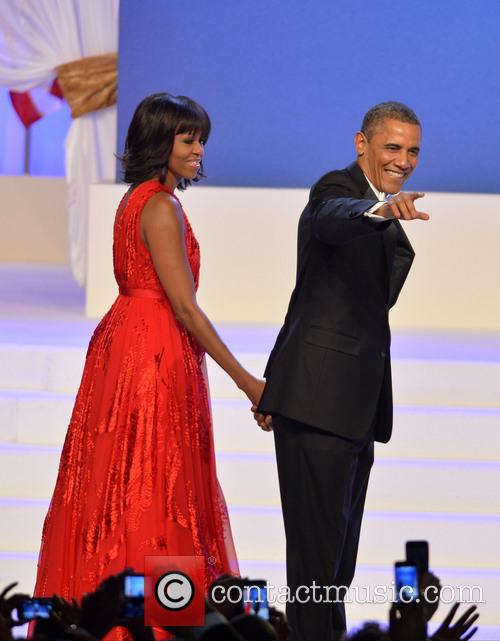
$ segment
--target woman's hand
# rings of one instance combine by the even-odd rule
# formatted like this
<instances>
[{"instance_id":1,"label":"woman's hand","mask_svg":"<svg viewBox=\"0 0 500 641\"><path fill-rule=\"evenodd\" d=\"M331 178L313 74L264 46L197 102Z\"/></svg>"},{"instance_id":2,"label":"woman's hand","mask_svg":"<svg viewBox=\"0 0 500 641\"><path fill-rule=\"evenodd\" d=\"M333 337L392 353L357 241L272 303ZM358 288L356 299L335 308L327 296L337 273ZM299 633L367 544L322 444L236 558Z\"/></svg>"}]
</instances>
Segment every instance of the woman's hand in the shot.
<instances>
[{"instance_id":1,"label":"woman's hand","mask_svg":"<svg viewBox=\"0 0 500 641\"><path fill-rule=\"evenodd\" d=\"M266 384L266 380L259 379L249 374L248 378L241 387L242 391L246 394L253 406L258 406L264 390Z\"/></svg>"},{"instance_id":2,"label":"woman's hand","mask_svg":"<svg viewBox=\"0 0 500 641\"><path fill-rule=\"evenodd\" d=\"M266 383L265 381L257 379L254 377L250 377L254 380L252 391L256 399L244 390L248 397L252 401L251 411L253 414L255 420L259 426L264 431L269 432L273 430L272 417L271 415L266 415L262 414L257 411L259 403L263 393Z\"/></svg>"}]
</instances>

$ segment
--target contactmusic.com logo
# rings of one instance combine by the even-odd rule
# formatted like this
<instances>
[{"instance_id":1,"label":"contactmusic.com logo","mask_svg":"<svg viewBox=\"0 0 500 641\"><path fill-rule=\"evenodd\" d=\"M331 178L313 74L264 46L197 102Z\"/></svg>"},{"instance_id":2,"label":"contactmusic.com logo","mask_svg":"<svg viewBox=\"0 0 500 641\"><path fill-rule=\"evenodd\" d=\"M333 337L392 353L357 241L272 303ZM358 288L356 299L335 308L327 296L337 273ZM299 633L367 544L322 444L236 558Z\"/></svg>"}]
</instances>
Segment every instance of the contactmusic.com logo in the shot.
<instances>
[{"instance_id":1,"label":"contactmusic.com logo","mask_svg":"<svg viewBox=\"0 0 500 641\"><path fill-rule=\"evenodd\" d=\"M150 626L200 626L204 624L204 561L202 557L145 556L145 600L144 605L145 625Z\"/></svg>"}]
</instances>

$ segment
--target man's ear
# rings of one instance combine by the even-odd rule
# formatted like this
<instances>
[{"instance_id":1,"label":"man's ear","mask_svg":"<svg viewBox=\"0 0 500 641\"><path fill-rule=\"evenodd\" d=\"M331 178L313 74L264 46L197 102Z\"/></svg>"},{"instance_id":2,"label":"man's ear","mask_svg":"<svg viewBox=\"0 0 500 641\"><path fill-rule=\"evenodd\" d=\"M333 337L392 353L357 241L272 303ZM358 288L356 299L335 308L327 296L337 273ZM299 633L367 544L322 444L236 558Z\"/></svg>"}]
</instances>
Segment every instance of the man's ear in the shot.
<instances>
[{"instance_id":1,"label":"man's ear","mask_svg":"<svg viewBox=\"0 0 500 641\"><path fill-rule=\"evenodd\" d=\"M366 148L367 139L364 133L358 130L355 135L354 140L354 144L357 155L359 157L363 156L365 152Z\"/></svg>"}]
</instances>

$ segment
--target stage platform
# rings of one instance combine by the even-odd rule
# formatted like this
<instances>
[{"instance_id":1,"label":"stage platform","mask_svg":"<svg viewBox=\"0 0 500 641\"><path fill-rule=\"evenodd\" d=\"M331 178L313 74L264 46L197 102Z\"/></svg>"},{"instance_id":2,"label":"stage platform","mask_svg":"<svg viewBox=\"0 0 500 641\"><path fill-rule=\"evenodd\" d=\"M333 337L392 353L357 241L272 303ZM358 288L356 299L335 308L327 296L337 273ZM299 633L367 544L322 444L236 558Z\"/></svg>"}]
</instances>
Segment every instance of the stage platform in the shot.
<instances>
[{"instance_id":1,"label":"stage platform","mask_svg":"<svg viewBox=\"0 0 500 641\"><path fill-rule=\"evenodd\" d=\"M430 542L432 568L447 586L479 586L482 590L480 641L500 638L500 551L498 545L500 513L500 333L398 329L393 334L393 359L395 410L394 436L390 444L378 447L368 498L355 585L360 586L391 585L393 563L404 556L404 540L425 538ZM75 285L68 269L57 265L0 265L0 509L0 586L19 579L19 590L32 591L42 524L54 484L60 452L81 373L88 341L98 321L84 317L85 292ZM280 511L272 435L261 432L254 423L246 400L217 365L209 363L219 478L227 499L242 572L252 577L267 578L277 586L285 583L284 562L285 543ZM279 327L275 325L217 325L226 343L255 374L261 374ZM347 609L351 624L370 619L386 621L387 605L352 603ZM447 607L441 605L437 618L442 619Z\"/></svg>"}]
</instances>

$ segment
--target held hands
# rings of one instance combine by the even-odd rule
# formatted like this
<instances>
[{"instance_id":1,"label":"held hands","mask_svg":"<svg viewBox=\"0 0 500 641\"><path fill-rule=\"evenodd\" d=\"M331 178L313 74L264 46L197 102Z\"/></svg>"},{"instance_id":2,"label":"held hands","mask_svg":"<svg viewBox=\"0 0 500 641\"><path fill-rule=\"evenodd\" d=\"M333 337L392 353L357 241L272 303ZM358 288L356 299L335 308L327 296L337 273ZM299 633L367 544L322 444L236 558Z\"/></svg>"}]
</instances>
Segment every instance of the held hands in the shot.
<instances>
[{"instance_id":1,"label":"held hands","mask_svg":"<svg viewBox=\"0 0 500 641\"><path fill-rule=\"evenodd\" d=\"M262 430L268 432L273 430L272 422L272 416L267 414L267 416L257 412L257 405L253 404L251 408L255 420L259 426Z\"/></svg>"},{"instance_id":2,"label":"held hands","mask_svg":"<svg viewBox=\"0 0 500 641\"><path fill-rule=\"evenodd\" d=\"M414 203L418 199L424 197L425 194L421 192L402 192L388 197L387 202L376 211L376 214L388 218L395 218L405 220L411 220L418 219L427 221L431 217L426 213L417 211Z\"/></svg>"},{"instance_id":3,"label":"held hands","mask_svg":"<svg viewBox=\"0 0 500 641\"><path fill-rule=\"evenodd\" d=\"M110 576L103 581L94 592L85 594L82 599L80 625L91 634L99 639L103 637L114 627L120 624L120 614L124 604L125 600L122 593L123 579L124 575L130 570L128 569L116 575Z\"/></svg>"},{"instance_id":4,"label":"held hands","mask_svg":"<svg viewBox=\"0 0 500 641\"><path fill-rule=\"evenodd\" d=\"M251 411L253 412L254 418L263 431L272 431L272 416L264 416L256 411L264 390L266 384L266 380L261 380L251 376L249 382L243 390L252 403Z\"/></svg>"},{"instance_id":5,"label":"held hands","mask_svg":"<svg viewBox=\"0 0 500 641\"><path fill-rule=\"evenodd\" d=\"M272 416L265 416L256 412L267 381L259 379L249 374L248 373L244 384L240 384L239 386L249 399L252 404L251 410L254 414L254 418L263 431L272 431Z\"/></svg>"}]
</instances>

